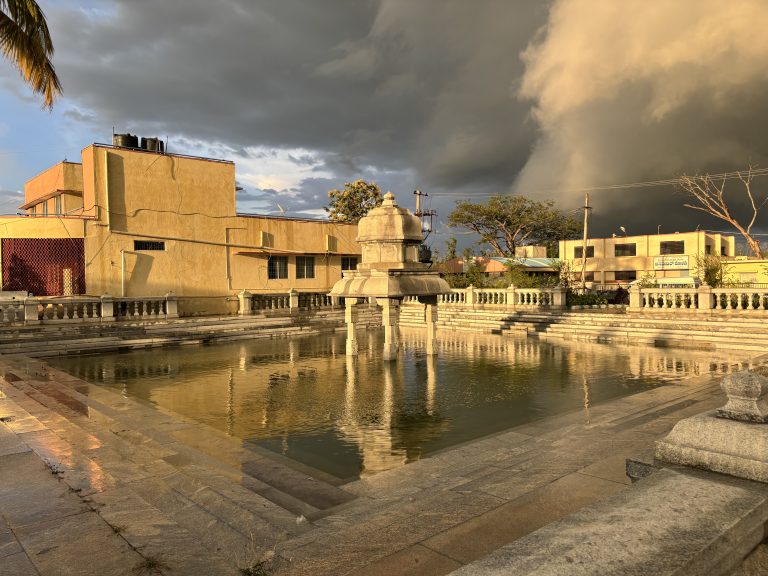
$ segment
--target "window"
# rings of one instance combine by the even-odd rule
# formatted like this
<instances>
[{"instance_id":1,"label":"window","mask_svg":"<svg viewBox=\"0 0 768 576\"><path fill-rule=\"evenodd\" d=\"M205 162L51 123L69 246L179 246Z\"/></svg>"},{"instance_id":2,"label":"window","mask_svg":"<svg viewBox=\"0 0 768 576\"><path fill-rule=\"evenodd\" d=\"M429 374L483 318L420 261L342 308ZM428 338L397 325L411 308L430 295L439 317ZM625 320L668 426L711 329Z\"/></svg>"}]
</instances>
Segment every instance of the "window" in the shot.
<instances>
[{"instance_id":1,"label":"window","mask_svg":"<svg viewBox=\"0 0 768 576\"><path fill-rule=\"evenodd\" d=\"M60 195L59 195L55 197L55 214L57 215L61 215L62 213L62 200Z\"/></svg>"},{"instance_id":2,"label":"window","mask_svg":"<svg viewBox=\"0 0 768 576\"><path fill-rule=\"evenodd\" d=\"M47 216L48 214L48 203L49 202L46 201L42 202L42 214L43 216Z\"/></svg>"},{"instance_id":3,"label":"window","mask_svg":"<svg viewBox=\"0 0 768 576\"><path fill-rule=\"evenodd\" d=\"M660 254L665 255L684 254L685 250L684 241L668 241L660 243Z\"/></svg>"},{"instance_id":4,"label":"window","mask_svg":"<svg viewBox=\"0 0 768 576\"><path fill-rule=\"evenodd\" d=\"M35 216L36 214L36 210L37 206L35 205L31 207L30 206L29 213L31 216Z\"/></svg>"},{"instance_id":5,"label":"window","mask_svg":"<svg viewBox=\"0 0 768 576\"><path fill-rule=\"evenodd\" d=\"M350 270L355 270L357 266L358 261L358 257L341 257L341 271Z\"/></svg>"},{"instance_id":6,"label":"window","mask_svg":"<svg viewBox=\"0 0 768 576\"><path fill-rule=\"evenodd\" d=\"M727 256L727 250L726 246L721 246L721 256Z\"/></svg>"},{"instance_id":7,"label":"window","mask_svg":"<svg viewBox=\"0 0 768 576\"><path fill-rule=\"evenodd\" d=\"M584 281L587 282L594 282L594 272L585 272L584 277ZM581 276L580 273L576 273L579 280Z\"/></svg>"},{"instance_id":8,"label":"window","mask_svg":"<svg viewBox=\"0 0 768 576\"><path fill-rule=\"evenodd\" d=\"M614 253L616 257L627 256L636 256L636 243L625 243L623 244L615 244L614 249Z\"/></svg>"},{"instance_id":9,"label":"window","mask_svg":"<svg viewBox=\"0 0 768 576\"><path fill-rule=\"evenodd\" d=\"M633 270L634 271L614 271L614 279L617 281L633 281L637 279L637 272Z\"/></svg>"},{"instance_id":10,"label":"window","mask_svg":"<svg viewBox=\"0 0 768 576\"><path fill-rule=\"evenodd\" d=\"M268 261L268 279L288 279L288 256L269 256Z\"/></svg>"},{"instance_id":11,"label":"window","mask_svg":"<svg viewBox=\"0 0 768 576\"><path fill-rule=\"evenodd\" d=\"M583 246L578 246L574 248L574 259L583 259ZM594 258L594 246L587 246L587 258Z\"/></svg>"},{"instance_id":12,"label":"window","mask_svg":"<svg viewBox=\"0 0 768 576\"><path fill-rule=\"evenodd\" d=\"M315 258L312 256L296 256L296 279L307 279L315 277Z\"/></svg>"},{"instance_id":13,"label":"window","mask_svg":"<svg viewBox=\"0 0 768 576\"><path fill-rule=\"evenodd\" d=\"M705 246L705 254L707 255L711 255L712 253L712 245L708 244L706 245Z\"/></svg>"},{"instance_id":14,"label":"window","mask_svg":"<svg viewBox=\"0 0 768 576\"><path fill-rule=\"evenodd\" d=\"M165 251L165 245L164 241L154 241L134 240L134 251Z\"/></svg>"}]
</instances>

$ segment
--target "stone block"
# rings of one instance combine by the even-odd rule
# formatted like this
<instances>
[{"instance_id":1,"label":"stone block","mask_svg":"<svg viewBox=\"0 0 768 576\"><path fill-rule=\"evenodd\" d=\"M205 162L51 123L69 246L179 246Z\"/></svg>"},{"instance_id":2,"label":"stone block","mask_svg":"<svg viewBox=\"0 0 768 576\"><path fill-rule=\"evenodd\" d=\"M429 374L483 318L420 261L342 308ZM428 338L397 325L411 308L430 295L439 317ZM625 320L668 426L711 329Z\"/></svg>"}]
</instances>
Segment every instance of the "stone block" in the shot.
<instances>
[{"instance_id":1,"label":"stone block","mask_svg":"<svg viewBox=\"0 0 768 576\"><path fill-rule=\"evenodd\" d=\"M660 461L679 465L690 466L768 483L768 426L752 423L719 418L714 410L679 421L666 438L656 443L655 458Z\"/></svg>"}]
</instances>

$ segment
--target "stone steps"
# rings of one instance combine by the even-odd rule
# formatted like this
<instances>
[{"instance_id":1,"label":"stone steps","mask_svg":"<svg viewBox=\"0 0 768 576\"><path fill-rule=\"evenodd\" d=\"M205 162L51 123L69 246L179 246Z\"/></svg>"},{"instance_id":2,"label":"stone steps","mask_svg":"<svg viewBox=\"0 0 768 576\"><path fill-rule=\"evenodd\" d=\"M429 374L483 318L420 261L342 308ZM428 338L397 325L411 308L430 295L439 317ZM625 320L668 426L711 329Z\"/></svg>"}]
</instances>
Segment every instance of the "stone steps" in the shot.
<instances>
[{"instance_id":1,"label":"stone steps","mask_svg":"<svg viewBox=\"0 0 768 576\"><path fill-rule=\"evenodd\" d=\"M179 539L179 556L193 558L209 555L218 564L248 567L241 558L268 550L286 538L304 533L311 526L301 515L311 518L355 497L336 487L308 475L306 471L289 467L258 451L213 430L200 431L199 423L179 423L179 416L171 418L157 409L128 400L113 391L92 386L57 371L55 379L68 382L66 386L47 381L44 365L20 360L5 372L13 387L4 386L10 400L20 402L9 424L68 485L85 499L133 545L153 546L146 530Z\"/></svg>"}]
</instances>

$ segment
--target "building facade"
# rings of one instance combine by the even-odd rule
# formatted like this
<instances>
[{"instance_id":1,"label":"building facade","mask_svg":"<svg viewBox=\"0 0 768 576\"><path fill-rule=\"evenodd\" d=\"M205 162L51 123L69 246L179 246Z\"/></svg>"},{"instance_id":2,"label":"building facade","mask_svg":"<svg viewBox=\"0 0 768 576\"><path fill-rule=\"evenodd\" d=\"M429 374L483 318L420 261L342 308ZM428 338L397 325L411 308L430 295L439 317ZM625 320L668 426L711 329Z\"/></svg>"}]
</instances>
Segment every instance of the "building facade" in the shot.
<instances>
[{"instance_id":1,"label":"building facade","mask_svg":"<svg viewBox=\"0 0 768 576\"><path fill-rule=\"evenodd\" d=\"M150 150L95 144L82 150L82 163L62 162L30 180L25 186L25 216L0 217L0 250L3 290L28 290L36 295L79 294L127 296L155 296L172 291L179 297L180 312L188 314L231 313L238 292L247 290L253 293L327 292L345 269L356 267L360 253L355 226L330 221L237 214L235 200L235 167L232 162L164 153Z\"/></svg>"},{"instance_id":2,"label":"building facade","mask_svg":"<svg viewBox=\"0 0 768 576\"><path fill-rule=\"evenodd\" d=\"M698 276L697 259L707 255L715 255L733 258L735 251L735 238L730 235L700 231L693 232L591 239L587 240L585 274L587 282L599 285L624 284L644 278L668 279L694 277ZM559 257L577 276L581 274L584 261L583 256L584 244L582 240L565 240L559 242Z\"/></svg>"}]
</instances>

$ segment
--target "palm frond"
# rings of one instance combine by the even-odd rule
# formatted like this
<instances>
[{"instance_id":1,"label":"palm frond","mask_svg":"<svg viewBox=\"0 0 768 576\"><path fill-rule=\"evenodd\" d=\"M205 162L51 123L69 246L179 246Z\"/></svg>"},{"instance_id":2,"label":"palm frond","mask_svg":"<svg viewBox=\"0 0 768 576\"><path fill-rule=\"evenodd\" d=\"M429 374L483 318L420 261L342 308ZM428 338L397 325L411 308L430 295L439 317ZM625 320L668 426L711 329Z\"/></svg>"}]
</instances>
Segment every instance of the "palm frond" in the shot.
<instances>
[{"instance_id":1,"label":"palm frond","mask_svg":"<svg viewBox=\"0 0 768 576\"><path fill-rule=\"evenodd\" d=\"M51 59L53 52L53 46L49 31L42 11L34 0L0 0L0 50L6 58L16 65L25 81L32 87L33 91L43 96L43 106L50 109L56 97L61 94L61 86Z\"/></svg>"}]
</instances>

